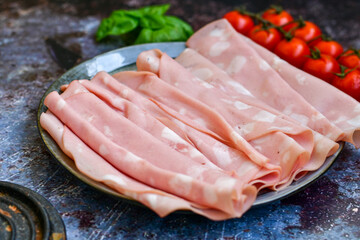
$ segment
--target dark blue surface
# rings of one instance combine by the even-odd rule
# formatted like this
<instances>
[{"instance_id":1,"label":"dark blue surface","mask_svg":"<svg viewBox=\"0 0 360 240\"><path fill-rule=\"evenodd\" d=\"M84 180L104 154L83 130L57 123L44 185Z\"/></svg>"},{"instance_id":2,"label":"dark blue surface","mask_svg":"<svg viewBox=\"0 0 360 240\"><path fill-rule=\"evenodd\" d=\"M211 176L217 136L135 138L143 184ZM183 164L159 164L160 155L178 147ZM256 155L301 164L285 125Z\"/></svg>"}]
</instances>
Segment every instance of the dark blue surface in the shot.
<instances>
[{"instance_id":1,"label":"dark blue surface","mask_svg":"<svg viewBox=\"0 0 360 240\"><path fill-rule=\"evenodd\" d=\"M77 1L73 3L44 1L0 1L0 176L0 180L5 180L20 184L38 192L50 201L60 213L65 223L69 239L112 239L116 238L133 239L289 239L360 239L360 151L347 144L332 168L318 181L305 190L284 200L248 211L241 219L215 222L193 214L174 214L162 219L149 210L106 196L80 182L60 166L47 152L39 136L36 125L36 111L41 97L50 84L65 72L51 58L45 46L45 38L50 37L54 38L70 49L80 54L83 60L120 46L114 41L98 44L92 39L100 18L121 7L137 7L143 5L143 1L134 0L121 3L113 1L106 5L99 1ZM295 15L301 14L305 19L313 20L344 45L360 48L360 1L323 1L283 1L283 6ZM236 5L231 1L172 1L170 12L188 21L196 29L209 22L220 17ZM282 3L267 1L247 1L249 9L255 11L262 10L272 3ZM146 5L159 1L146 1Z\"/></svg>"}]
</instances>

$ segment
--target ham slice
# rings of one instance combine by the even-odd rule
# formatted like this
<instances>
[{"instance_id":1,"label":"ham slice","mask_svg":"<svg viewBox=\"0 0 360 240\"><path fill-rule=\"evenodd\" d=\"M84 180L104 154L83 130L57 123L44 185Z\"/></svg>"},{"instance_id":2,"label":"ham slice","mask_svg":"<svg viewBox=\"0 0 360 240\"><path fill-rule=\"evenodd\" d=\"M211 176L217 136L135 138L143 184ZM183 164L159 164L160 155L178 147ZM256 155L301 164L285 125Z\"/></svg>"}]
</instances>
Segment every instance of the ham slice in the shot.
<instances>
[{"instance_id":1,"label":"ham slice","mask_svg":"<svg viewBox=\"0 0 360 240\"><path fill-rule=\"evenodd\" d=\"M64 99L56 92L52 92L45 99L46 106L86 144L120 171L133 178L148 185L181 197L190 201L195 201L199 204L223 211L234 216L239 216L250 207L256 196L257 190L253 187L227 175L223 172L191 160L163 143L116 112L93 94L81 92ZM78 82L74 81L69 87ZM137 136L142 136L140 140Z\"/></svg>"},{"instance_id":2,"label":"ham slice","mask_svg":"<svg viewBox=\"0 0 360 240\"><path fill-rule=\"evenodd\" d=\"M278 115L287 120L296 124L301 124L294 119L282 113L256 98L243 86L239 83L236 82L224 71L219 68L207 59L192 49L186 49L175 59L190 72L201 80L206 82L221 90L233 99L241 99L244 103L261 108L276 115ZM315 145L311 159L304 167L299 169L300 172L314 171L322 165L326 157L332 155L338 148L338 144L331 140L314 131L315 139Z\"/></svg>"},{"instance_id":3,"label":"ham slice","mask_svg":"<svg viewBox=\"0 0 360 240\"><path fill-rule=\"evenodd\" d=\"M183 114L188 119L190 119L197 123L194 127L197 129L204 129L208 129L218 135L227 142L231 143L234 147L243 152L253 161L261 166L265 165L269 160L252 147L248 142L235 131L233 129L220 114L201 102L183 93L176 88L166 84L154 74L149 72L135 72L127 71L114 74L115 79L142 94L153 99L154 102L165 111L170 108L179 113L174 115L179 119L181 119ZM188 120L183 122L188 124ZM208 132L206 130L201 131Z\"/></svg>"},{"instance_id":4,"label":"ham slice","mask_svg":"<svg viewBox=\"0 0 360 240\"><path fill-rule=\"evenodd\" d=\"M251 47L247 43L232 27L225 19L210 23L198 31L187 41L187 45L191 48L197 51L202 55L207 58L230 75L236 82L240 83L249 90L252 95L281 112L295 119L303 124L335 141L343 139L344 133L321 114L298 93L290 87L268 63L260 57L256 51Z\"/></svg>"},{"instance_id":5,"label":"ham slice","mask_svg":"<svg viewBox=\"0 0 360 240\"><path fill-rule=\"evenodd\" d=\"M320 79L301 70L282 60L274 54L251 40L239 34L244 39L292 88L300 94L312 105L328 119L344 132L345 136L341 140L350 142L358 148L360 147L360 105L358 101L329 84Z\"/></svg>"},{"instance_id":6,"label":"ham slice","mask_svg":"<svg viewBox=\"0 0 360 240\"><path fill-rule=\"evenodd\" d=\"M204 127L211 129L217 128L221 131L218 127L217 122L212 121L214 115L223 116L211 109L212 115L198 115L198 110L193 108L197 104L203 106L204 104L189 96L159 79L159 78L146 72L139 72L135 74L139 75L142 74L142 77L135 78L131 76L134 72L121 72L114 75L114 77L122 83L132 87L133 89L170 107L175 110L184 114L195 114L195 119L199 122L197 119L201 119ZM288 180L292 178L292 172L294 172L298 166L296 165L302 166L309 159L310 153L294 141L287 141L288 137L284 134L279 132L275 134L275 144L279 144L279 148L274 147L274 141L256 141L256 138L249 144L252 144L260 150L267 153L267 157L276 162L269 162L272 164L282 164L281 160L283 156L287 156L287 162L283 160L282 179L281 184L290 182ZM312 144L312 135L310 131L306 131L302 133L304 137L311 141L303 141ZM230 131L235 131L232 126L225 121ZM263 162L258 165L264 166ZM205 107L209 109L209 105ZM283 147L280 150L280 145ZM311 146L309 151L312 151Z\"/></svg>"},{"instance_id":7,"label":"ham slice","mask_svg":"<svg viewBox=\"0 0 360 240\"><path fill-rule=\"evenodd\" d=\"M279 180L280 176L280 168L271 164L267 164L263 167L256 165L243 153L220 142L206 134L182 123L164 112L156 110L157 105L141 96L133 97L128 98L132 101L139 104L142 109L158 119L185 139L187 139L196 146L196 148L215 164L225 170L230 172L234 172L235 177L239 178L244 182L248 182L252 184L256 183L258 188L258 189L276 184ZM100 73L90 81L81 81L82 85L108 103L112 106L116 108L118 107L116 103L122 99L122 94L126 88L106 73ZM127 89L126 97L128 97L132 90L131 89ZM121 74L127 74L126 72Z\"/></svg>"},{"instance_id":8,"label":"ham slice","mask_svg":"<svg viewBox=\"0 0 360 240\"><path fill-rule=\"evenodd\" d=\"M282 117L289 121L293 119L268 105L267 103L255 98L253 94L246 88L240 83L231 78L228 74L206 58L194 50L187 47L176 59L176 61L192 74L199 79L211 85L215 88L219 89L225 94L232 97L232 99L241 101L246 104L262 109ZM296 123L300 124L294 119Z\"/></svg>"},{"instance_id":9,"label":"ham slice","mask_svg":"<svg viewBox=\"0 0 360 240\"><path fill-rule=\"evenodd\" d=\"M217 111L228 121L235 117L235 121L241 121L245 126L253 125L257 132L261 132L263 135L251 138L251 133L243 137L252 144L256 148L271 159L280 159L279 162L272 162L270 163L282 166L284 180L279 183L285 186L290 183L297 174L305 171L314 170L321 166L327 156L337 150L338 144L325 138L316 132L312 132L317 136L315 146L309 144L311 141L310 130L302 127L290 118L291 122L285 121L281 118L287 117L282 115L278 115L278 121L267 122L263 122L263 119L257 120L246 118L249 116L259 115L259 112L271 114L265 110L271 110L272 114L278 112L268 107L264 110L256 107L262 104L246 94L232 93L220 91L226 87L219 81L215 83L219 78L211 78L209 81L212 85L205 81L200 81L167 55L158 50L143 51L139 56L137 62L138 69L152 71L158 75L163 80L175 86L179 89L197 99L207 104ZM300 144L312 154L311 159L302 165L294 165L296 169L292 175L290 173L291 159L283 160L283 156L279 156L273 152L288 152L282 147L286 138L280 136L279 131L293 137L287 141L293 142L296 141ZM189 60L192 67L202 59L196 58L193 54L189 57L194 61ZM229 102L235 105L247 106L244 108L235 108L232 106L228 106ZM244 100L255 104L255 107L242 102ZM216 73L216 65L212 68L205 68ZM293 151L291 155L295 157L292 161L296 162L296 155ZM255 125L257 121L263 128ZM235 114L242 111L242 115ZM267 143L271 143L270 147ZM229 109L231 114L228 114ZM267 132L265 130L272 130Z\"/></svg>"},{"instance_id":10,"label":"ham slice","mask_svg":"<svg viewBox=\"0 0 360 240\"><path fill-rule=\"evenodd\" d=\"M219 170L222 170L217 167L192 145L192 142L187 138L185 134L182 134L183 138L178 135L165 125L163 124L152 115L150 113L153 108L148 109L151 111L144 111L131 102L118 96L107 89L100 87L99 89L99 85L87 80L81 80L80 82L81 86L76 85L77 90L83 86L88 91L92 93L104 101L120 114L156 138L175 150L193 160L203 165L207 165L212 168ZM161 114L155 110L152 114ZM66 92L70 91L72 90L68 87ZM149 102L149 105L154 103Z\"/></svg>"},{"instance_id":11,"label":"ham slice","mask_svg":"<svg viewBox=\"0 0 360 240\"><path fill-rule=\"evenodd\" d=\"M66 155L73 159L80 172L94 180L103 183L122 194L132 199L139 201L162 217L167 215L176 210L189 210L214 220L224 220L233 216L218 210L205 208L195 203L190 202L178 197L148 186L133 179L123 174L115 168L90 148L56 117L49 111L41 114L40 121L42 126L52 137Z\"/></svg>"},{"instance_id":12,"label":"ham slice","mask_svg":"<svg viewBox=\"0 0 360 240\"><path fill-rule=\"evenodd\" d=\"M157 111L157 106L147 99L142 99L143 104L140 105L143 111L134 104L118 95L107 88L103 81L89 81L85 80L80 82L85 88L115 108L120 109L127 109L126 117L139 126L144 125L152 135L163 141L185 155L204 164L206 163L210 165L213 163L225 170L233 173L244 182L248 182L252 184L256 183L258 189L270 186L275 184L279 181L280 173L280 168L274 165L267 164L264 168L254 164L241 152L228 146L205 134L177 121L169 115L161 111ZM154 116L161 121L185 140L195 145L196 149L180 139L176 140L182 144L172 142L168 138L164 138L154 130L158 128L165 128L152 117ZM101 76L108 77L107 74L101 73L94 79L100 79ZM120 84L117 82L107 82L111 85ZM208 159L210 159L211 163L207 163ZM145 104L146 100L149 103ZM163 133L163 130L158 131ZM171 135L175 136L173 132Z\"/></svg>"}]
</instances>

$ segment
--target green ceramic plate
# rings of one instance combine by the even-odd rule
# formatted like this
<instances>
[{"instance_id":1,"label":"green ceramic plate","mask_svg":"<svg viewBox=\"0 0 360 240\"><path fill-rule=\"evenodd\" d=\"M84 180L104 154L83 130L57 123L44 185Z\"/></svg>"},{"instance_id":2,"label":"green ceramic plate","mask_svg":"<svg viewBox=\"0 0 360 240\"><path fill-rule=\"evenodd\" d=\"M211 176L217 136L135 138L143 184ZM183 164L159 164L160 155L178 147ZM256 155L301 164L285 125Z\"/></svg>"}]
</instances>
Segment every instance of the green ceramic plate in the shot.
<instances>
[{"instance_id":1,"label":"green ceramic plate","mask_svg":"<svg viewBox=\"0 0 360 240\"><path fill-rule=\"evenodd\" d=\"M37 116L39 132L47 148L53 157L62 165L80 180L93 187L105 193L124 200L131 200L132 203L138 203L102 184L93 180L78 171L73 161L65 155L50 136L40 125L39 120L41 113L46 111L46 107L44 104L44 99L50 92L55 91L60 92L60 86L69 83L75 79L91 79L98 71L105 71L111 74L121 71L128 70L136 70L135 61L140 52L156 48L166 53L172 57L178 56L185 48L185 43L181 42L176 42L172 43L156 43L139 45L121 48L102 54L80 64L69 70L51 85L45 93L40 102ZM280 191L274 192L261 192L258 196L253 206L258 206L272 202L286 197L308 186L326 172L335 160L343 146L342 142L339 150L333 155L327 158L323 166L316 171L309 173L298 181Z\"/></svg>"}]
</instances>

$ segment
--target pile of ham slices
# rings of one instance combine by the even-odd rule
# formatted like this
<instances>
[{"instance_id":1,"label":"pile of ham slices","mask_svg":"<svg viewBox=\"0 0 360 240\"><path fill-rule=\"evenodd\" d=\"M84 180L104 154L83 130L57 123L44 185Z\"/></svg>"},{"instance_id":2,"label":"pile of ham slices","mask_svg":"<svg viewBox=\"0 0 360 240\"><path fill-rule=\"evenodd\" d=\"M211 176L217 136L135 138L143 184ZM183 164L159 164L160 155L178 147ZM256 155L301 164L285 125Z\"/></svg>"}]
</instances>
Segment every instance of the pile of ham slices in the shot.
<instances>
[{"instance_id":1,"label":"pile of ham slices","mask_svg":"<svg viewBox=\"0 0 360 240\"><path fill-rule=\"evenodd\" d=\"M292 66L265 49L236 32L226 20L218 20L207 25L194 34L187 42L188 47L175 60L159 50L152 50L141 53L137 60L137 71L118 72L112 76L104 72L99 72L90 80L74 80L68 85L62 87L63 93L51 92L44 101L49 110L40 117L41 125L59 145L64 153L74 160L79 170L84 174L149 207L161 217L177 210L189 210L214 220L220 220L239 217L251 207L261 189L267 188L275 191L284 188L310 171L316 170L339 148L337 141L345 141L360 147L360 103L328 84Z\"/></svg>"}]
</instances>

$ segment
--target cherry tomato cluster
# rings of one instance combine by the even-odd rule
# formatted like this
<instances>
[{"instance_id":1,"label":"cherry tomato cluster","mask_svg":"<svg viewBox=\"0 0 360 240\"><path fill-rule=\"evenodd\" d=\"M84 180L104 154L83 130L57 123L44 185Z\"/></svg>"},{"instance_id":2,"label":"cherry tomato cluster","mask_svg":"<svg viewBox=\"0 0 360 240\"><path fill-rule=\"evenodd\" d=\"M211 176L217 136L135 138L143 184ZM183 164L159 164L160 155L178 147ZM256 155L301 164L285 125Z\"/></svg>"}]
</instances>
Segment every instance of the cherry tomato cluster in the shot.
<instances>
[{"instance_id":1,"label":"cherry tomato cluster","mask_svg":"<svg viewBox=\"0 0 360 240\"><path fill-rule=\"evenodd\" d=\"M312 22L303 20L302 18L295 20L291 14L278 6L272 6L261 13L256 14L243 10L245 9L230 11L223 16L229 21L235 30L251 39L274 53L291 64L333 85L356 99L360 102L360 50L352 49L344 50L341 44L323 35L322 31L317 25Z\"/></svg>"}]
</instances>

